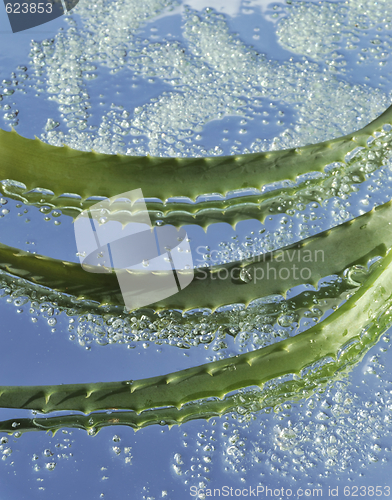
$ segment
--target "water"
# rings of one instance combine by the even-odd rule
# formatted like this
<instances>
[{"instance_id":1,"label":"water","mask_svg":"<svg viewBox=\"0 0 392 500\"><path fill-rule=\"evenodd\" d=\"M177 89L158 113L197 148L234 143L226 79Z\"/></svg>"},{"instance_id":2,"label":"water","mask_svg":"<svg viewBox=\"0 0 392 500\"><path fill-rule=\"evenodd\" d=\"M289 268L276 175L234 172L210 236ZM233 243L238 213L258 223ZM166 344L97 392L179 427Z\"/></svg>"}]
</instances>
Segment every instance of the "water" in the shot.
<instances>
[{"instance_id":1,"label":"water","mask_svg":"<svg viewBox=\"0 0 392 500\"><path fill-rule=\"evenodd\" d=\"M34 32L30 48L28 33L20 36L17 58L4 53L1 59L2 129L13 127L22 135L83 150L139 155L188 156L236 154L294 147L336 137L365 125L389 106L392 88L390 53L392 8L389 1L311 2L224 2L191 1L187 7L177 2L149 0L142 3L128 1L80 3L71 16L47 26L49 33ZM391 442L389 333L385 334L349 375L309 399L280 405L274 411L248 412L243 408L219 419L190 422L179 427L156 426L137 432L125 427L107 428L98 433L64 429L53 436L39 432L4 438L0 446L3 496L15 498L148 498L182 499L196 491L201 499L208 488L235 488L264 487L290 489L322 488L325 497L329 488L380 485L387 494ZM278 296L263 300L248 311L239 303L212 315L209 310L193 311L191 327L174 311L159 318L141 314L126 317L117 311L104 314L93 307L82 314L75 305L52 305L53 298L35 298L18 283L4 283L1 300L3 384L36 384L135 379L166 373L254 349L290 336L318 321L342 300L326 302L312 291L313 305L293 312L290 302ZM323 204L299 203L288 212L271 216L263 223L244 221L235 227L217 223L205 232L194 227L189 238L206 249L204 263L222 262L282 246L353 217L391 196L390 160L374 173L369 165L368 179L351 192L351 179L340 182L335 195ZM71 219L48 206L42 210L5 197L1 202L1 241L19 248L77 262ZM31 412L1 410L2 419L24 417Z\"/></svg>"}]
</instances>

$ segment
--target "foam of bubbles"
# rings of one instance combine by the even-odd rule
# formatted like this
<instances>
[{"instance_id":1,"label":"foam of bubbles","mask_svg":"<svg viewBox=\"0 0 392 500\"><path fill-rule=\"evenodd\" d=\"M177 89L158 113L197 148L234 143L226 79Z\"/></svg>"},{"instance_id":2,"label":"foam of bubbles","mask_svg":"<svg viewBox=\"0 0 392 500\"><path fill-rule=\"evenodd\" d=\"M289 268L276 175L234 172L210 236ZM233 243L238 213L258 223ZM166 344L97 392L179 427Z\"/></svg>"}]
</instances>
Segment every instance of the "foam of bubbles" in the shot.
<instances>
[{"instance_id":1,"label":"foam of bubbles","mask_svg":"<svg viewBox=\"0 0 392 500\"><path fill-rule=\"evenodd\" d=\"M375 1L371 0L350 0L343 3L320 2L316 3L306 2L291 2L286 6L287 16L283 17L279 23L277 31L278 38L282 46L291 51L311 57L317 60L327 60L328 65L336 69L343 67L347 64L341 54L342 49L353 51L359 64L375 60L379 65L384 66L388 60L391 47L391 37L388 32L392 25L392 6L388 0ZM361 49L361 45L368 32L373 36L367 37L365 44Z\"/></svg>"}]
</instances>

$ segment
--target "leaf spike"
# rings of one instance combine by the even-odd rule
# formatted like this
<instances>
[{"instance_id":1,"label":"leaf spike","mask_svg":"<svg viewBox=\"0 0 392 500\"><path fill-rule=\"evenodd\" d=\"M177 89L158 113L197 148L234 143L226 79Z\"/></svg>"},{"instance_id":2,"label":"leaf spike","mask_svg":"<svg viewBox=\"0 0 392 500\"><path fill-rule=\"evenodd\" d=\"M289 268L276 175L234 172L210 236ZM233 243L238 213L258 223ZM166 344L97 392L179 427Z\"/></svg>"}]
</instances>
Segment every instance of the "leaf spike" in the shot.
<instances>
[{"instance_id":1,"label":"leaf spike","mask_svg":"<svg viewBox=\"0 0 392 500\"><path fill-rule=\"evenodd\" d=\"M86 399L88 398L95 392L94 389L90 389L86 391Z\"/></svg>"}]
</instances>

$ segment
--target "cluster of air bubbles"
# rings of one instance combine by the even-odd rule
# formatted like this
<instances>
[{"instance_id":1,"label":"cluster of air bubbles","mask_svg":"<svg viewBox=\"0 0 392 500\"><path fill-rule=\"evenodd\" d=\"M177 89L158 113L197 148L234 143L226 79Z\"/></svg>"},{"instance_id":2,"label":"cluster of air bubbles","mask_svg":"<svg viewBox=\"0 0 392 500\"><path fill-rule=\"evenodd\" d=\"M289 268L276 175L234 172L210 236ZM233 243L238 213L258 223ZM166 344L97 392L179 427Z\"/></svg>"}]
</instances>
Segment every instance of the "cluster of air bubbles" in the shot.
<instances>
[{"instance_id":1,"label":"cluster of air bubbles","mask_svg":"<svg viewBox=\"0 0 392 500\"><path fill-rule=\"evenodd\" d=\"M127 465L132 465L132 447L128 444L124 444L123 440L119 435L115 434L112 438L111 448L112 454L120 459Z\"/></svg>"},{"instance_id":2,"label":"cluster of air bubbles","mask_svg":"<svg viewBox=\"0 0 392 500\"><path fill-rule=\"evenodd\" d=\"M4 436L0 438L0 449L1 457L2 461L6 461L10 462L11 460L13 449L10 447L9 438Z\"/></svg>"},{"instance_id":3,"label":"cluster of air bubbles","mask_svg":"<svg viewBox=\"0 0 392 500\"><path fill-rule=\"evenodd\" d=\"M46 489L41 485L45 480L47 473L54 471L57 465L64 461L75 460L72 448L74 441L72 437L73 432L63 429L57 437L44 445L41 444L41 449L31 454L30 459L31 468L35 475L36 479L41 486L39 489ZM13 461L13 451L11 447L22 434L18 432L14 432L12 437L1 436L0 441L0 454L3 461L10 465L17 463Z\"/></svg>"},{"instance_id":4,"label":"cluster of air bubbles","mask_svg":"<svg viewBox=\"0 0 392 500\"><path fill-rule=\"evenodd\" d=\"M384 445L391 440L390 431L385 415L390 399L385 391L367 399L363 395L350 392L345 385L338 381L334 386L321 393L315 395L300 405L299 413L294 424L292 419L293 413L297 408L283 405L275 409L277 423L273 427L276 454L280 457L279 463L287 467L287 461L293 457L297 470L309 474L319 461L324 464L326 470L352 471L353 464L356 460L363 467L375 462L386 462L386 454L392 450ZM374 356L370 356L370 361L373 365L379 360L373 360ZM381 443L381 429L383 438Z\"/></svg>"},{"instance_id":5,"label":"cluster of air bubbles","mask_svg":"<svg viewBox=\"0 0 392 500\"><path fill-rule=\"evenodd\" d=\"M392 12L391 3L387 0L375 2L370 0L366 1L351 0L344 3L321 2L317 3L305 2L291 2L285 8L286 14L278 24L277 33L279 41L283 47L293 52L321 61L325 61L331 71L337 71L344 74L347 70L347 59L355 54L356 64L375 63L381 67L386 66L389 59L392 46L392 38L390 34L392 23Z\"/></svg>"},{"instance_id":6,"label":"cluster of air bubbles","mask_svg":"<svg viewBox=\"0 0 392 500\"><path fill-rule=\"evenodd\" d=\"M216 421L212 421L209 425L203 425L194 436L192 430L188 435L187 431L181 432L181 437L182 447L186 449L191 448L187 453L173 453L171 461L171 467L176 475L182 477L185 485L199 484L199 488L204 488L208 485L212 478L211 474L212 470L213 460L219 445L217 440L219 439ZM189 457L189 451L193 452Z\"/></svg>"},{"instance_id":7,"label":"cluster of air bubbles","mask_svg":"<svg viewBox=\"0 0 392 500\"><path fill-rule=\"evenodd\" d=\"M0 219L3 219L7 216L11 224L16 224L22 221L27 224L42 214L41 219L45 222L50 222L56 226L61 225L61 217L63 214L62 210L56 208L52 205L46 203L46 198L52 199L53 193L48 195L43 192L44 190L35 189L22 196L18 196L25 189L12 185L13 183L9 181L2 181L0 185L3 191L8 197L0 197ZM2 243L6 243L6 231L4 230ZM38 203L38 207L28 205ZM19 197L24 201L18 201ZM16 200L14 199L14 193Z\"/></svg>"},{"instance_id":8,"label":"cluster of air bubbles","mask_svg":"<svg viewBox=\"0 0 392 500\"><path fill-rule=\"evenodd\" d=\"M5 218L3 217L10 213L10 209L5 206L8 204L8 200L5 198L1 198L0 201L0 209L1 213L0 214L0 218Z\"/></svg>"},{"instance_id":9,"label":"cluster of air bubbles","mask_svg":"<svg viewBox=\"0 0 392 500\"><path fill-rule=\"evenodd\" d=\"M16 127L19 122L19 107L16 103L17 97L22 94L26 94L29 86L28 80L27 67L25 66L18 66L16 70L10 74L9 78L2 79L0 85L0 107L3 111L3 117L4 123L3 127Z\"/></svg>"}]
</instances>

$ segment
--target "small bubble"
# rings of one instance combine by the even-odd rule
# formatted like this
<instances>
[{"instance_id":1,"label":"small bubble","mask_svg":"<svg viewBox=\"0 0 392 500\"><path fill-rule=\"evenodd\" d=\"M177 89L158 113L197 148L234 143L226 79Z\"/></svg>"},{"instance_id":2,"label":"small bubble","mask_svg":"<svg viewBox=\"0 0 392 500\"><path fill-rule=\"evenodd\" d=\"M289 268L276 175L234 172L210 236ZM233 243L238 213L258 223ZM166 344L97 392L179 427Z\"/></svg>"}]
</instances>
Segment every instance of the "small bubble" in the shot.
<instances>
[{"instance_id":1,"label":"small bubble","mask_svg":"<svg viewBox=\"0 0 392 500\"><path fill-rule=\"evenodd\" d=\"M59 122L49 118L46 123L45 128L46 131L50 131L58 127L60 124Z\"/></svg>"},{"instance_id":2,"label":"small bubble","mask_svg":"<svg viewBox=\"0 0 392 500\"><path fill-rule=\"evenodd\" d=\"M252 280L252 276L248 269L243 268L240 272L240 279L246 283L248 283Z\"/></svg>"},{"instance_id":3,"label":"small bubble","mask_svg":"<svg viewBox=\"0 0 392 500\"><path fill-rule=\"evenodd\" d=\"M280 326L284 327L288 327L292 324L294 320L294 316L285 314L279 317L277 321Z\"/></svg>"}]
</instances>

